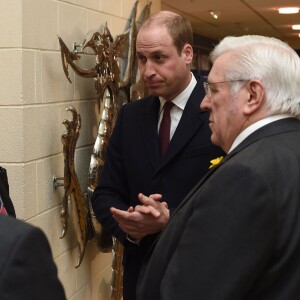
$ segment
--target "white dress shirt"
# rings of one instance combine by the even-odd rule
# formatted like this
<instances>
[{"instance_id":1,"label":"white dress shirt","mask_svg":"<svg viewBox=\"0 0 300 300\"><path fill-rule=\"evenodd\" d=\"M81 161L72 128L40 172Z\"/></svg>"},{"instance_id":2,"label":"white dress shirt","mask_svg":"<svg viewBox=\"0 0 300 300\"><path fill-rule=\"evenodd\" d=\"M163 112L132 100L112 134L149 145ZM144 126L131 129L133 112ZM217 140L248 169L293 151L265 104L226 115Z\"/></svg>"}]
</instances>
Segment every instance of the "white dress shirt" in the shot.
<instances>
[{"instance_id":1,"label":"white dress shirt","mask_svg":"<svg viewBox=\"0 0 300 300\"><path fill-rule=\"evenodd\" d=\"M256 122L248 127L239 134L234 141L229 151L227 152L229 153L235 148L244 140L251 134L260 128L268 124L281 119L287 118L291 118L294 116L287 114L277 114L279 115L275 115L264 118Z\"/></svg>"},{"instance_id":2,"label":"white dress shirt","mask_svg":"<svg viewBox=\"0 0 300 300\"><path fill-rule=\"evenodd\" d=\"M170 140L172 138L181 118L183 111L188 100L193 90L197 83L197 81L194 76L192 72L191 74L192 76L191 81L185 90L171 101L175 104L174 105L170 111L171 124L170 135ZM160 101L159 119L158 124L158 130L159 132L160 124L162 119L163 113L163 107L166 101L163 97L159 97Z\"/></svg>"}]
</instances>

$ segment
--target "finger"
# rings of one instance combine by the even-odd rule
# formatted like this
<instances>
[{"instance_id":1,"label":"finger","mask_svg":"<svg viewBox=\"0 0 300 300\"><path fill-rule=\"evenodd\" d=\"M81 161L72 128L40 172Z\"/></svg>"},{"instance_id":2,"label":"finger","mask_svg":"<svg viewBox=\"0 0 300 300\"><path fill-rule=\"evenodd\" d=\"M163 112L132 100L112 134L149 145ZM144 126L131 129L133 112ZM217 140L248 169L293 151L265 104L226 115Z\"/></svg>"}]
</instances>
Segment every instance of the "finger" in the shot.
<instances>
[{"instance_id":1,"label":"finger","mask_svg":"<svg viewBox=\"0 0 300 300\"><path fill-rule=\"evenodd\" d=\"M128 212L126 211L121 210L113 207L111 207L110 210L113 215L116 215L126 217L124 216L128 215Z\"/></svg>"},{"instance_id":2,"label":"finger","mask_svg":"<svg viewBox=\"0 0 300 300\"><path fill-rule=\"evenodd\" d=\"M148 197L156 201L160 201L162 199L162 195L160 194L152 194Z\"/></svg>"},{"instance_id":3,"label":"finger","mask_svg":"<svg viewBox=\"0 0 300 300\"><path fill-rule=\"evenodd\" d=\"M130 227L134 228L139 224L136 221L128 220L124 218L114 215L113 216L114 220L118 223L120 227L127 227L125 228Z\"/></svg>"},{"instance_id":4,"label":"finger","mask_svg":"<svg viewBox=\"0 0 300 300\"><path fill-rule=\"evenodd\" d=\"M151 215L156 218L160 216L160 211L157 210L157 209L150 205L142 205L144 206L138 205L140 206L136 206L135 211L136 211L143 214L150 215Z\"/></svg>"},{"instance_id":5,"label":"finger","mask_svg":"<svg viewBox=\"0 0 300 300\"><path fill-rule=\"evenodd\" d=\"M133 212L134 210L135 209L131 206L130 206L127 211L128 212Z\"/></svg>"},{"instance_id":6,"label":"finger","mask_svg":"<svg viewBox=\"0 0 300 300\"><path fill-rule=\"evenodd\" d=\"M168 208L168 206L167 202L161 202L161 204L167 208Z\"/></svg>"},{"instance_id":7,"label":"finger","mask_svg":"<svg viewBox=\"0 0 300 300\"><path fill-rule=\"evenodd\" d=\"M152 199L153 198L150 198L141 193L138 196L139 199L142 204L146 205L150 205L155 207L157 203L157 201Z\"/></svg>"},{"instance_id":8,"label":"finger","mask_svg":"<svg viewBox=\"0 0 300 300\"><path fill-rule=\"evenodd\" d=\"M150 212L151 215L157 218L162 214L156 209L152 206L148 206L148 208Z\"/></svg>"},{"instance_id":9,"label":"finger","mask_svg":"<svg viewBox=\"0 0 300 300\"><path fill-rule=\"evenodd\" d=\"M134 219L134 216L131 214L134 214L134 212L130 212L117 209L113 208L111 208L112 215L115 220L119 223L130 222L132 222L132 219Z\"/></svg>"},{"instance_id":10,"label":"finger","mask_svg":"<svg viewBox=\"0 0 300 300\"><path fill-rule=\"evenodd\" d=\"M149 214L150 212L149 206L143 205L138 205L135 207L135 211L143 214Z\"/></svg>"},{"instance_id":11,"label":"finger","mask_svg":"<svg viewBox=\"0 0 300 300\"><path fill-rule=\"evenodd\" d=\"M134 226L137 226L143 217L142 217L141 213L140 213L136 211L131 212L119 210L117 209L111 209L113 218L119 223L126 224Z\"/></svg>"}]
</instances>

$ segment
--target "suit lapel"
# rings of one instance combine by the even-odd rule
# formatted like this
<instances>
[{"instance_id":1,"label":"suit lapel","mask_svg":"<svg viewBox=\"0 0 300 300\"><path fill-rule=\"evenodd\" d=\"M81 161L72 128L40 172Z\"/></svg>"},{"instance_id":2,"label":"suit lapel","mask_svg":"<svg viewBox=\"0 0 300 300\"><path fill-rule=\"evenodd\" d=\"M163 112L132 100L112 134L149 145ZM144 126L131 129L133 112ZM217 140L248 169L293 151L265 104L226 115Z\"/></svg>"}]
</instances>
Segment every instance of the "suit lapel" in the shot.
<instances>
[{"instance_id":1,"label":"suit lapel","mask_svg":"<svg viewBox=\"0 0 300 300\"><path fill-rule=\"evenodd\" d=\"M227 159L223 159L219 164L212 168L209 172L204 175L194 187L177 207L173 213L170 218L169 223L176 214L188 201L193 195L194 194L199 190L200 186L202 186L206 180L212 176L216 171Z\"/></svg>"},{"instance_id":2,"label":"suit lapel","mask_svg":"<svg viewBox=\"0 0 300 300\"><path fill-rule=\"evenodd\" d=\"M158 97L151 97L153 101L149 101L149 105L146 108L143 116L142 117L142 122L141 122L143 138L145 144L146 150L148 157L151 162L153 167L156 169L159 163L160 157L159 148L158 133L157 129L158 123L158 119L160 103Z\"/></svg>"},{"instance_id":3,"label":"suit lapel","mask_svg":"<svg viewBox=\"0 0 300 300\"><path fill-rule=\"evenodd\" d=\"M204 122L203 118L204 112L200 110L200 104L202 100L201 95L204 93L201 89L201 85L198 83L194 89L186 105L179 123L165 155L162 159L158 171L163 167L171 160L172 160L177 153L185 146L198 130L202 125L203 127Z\"/></svg>"}]
</instances>

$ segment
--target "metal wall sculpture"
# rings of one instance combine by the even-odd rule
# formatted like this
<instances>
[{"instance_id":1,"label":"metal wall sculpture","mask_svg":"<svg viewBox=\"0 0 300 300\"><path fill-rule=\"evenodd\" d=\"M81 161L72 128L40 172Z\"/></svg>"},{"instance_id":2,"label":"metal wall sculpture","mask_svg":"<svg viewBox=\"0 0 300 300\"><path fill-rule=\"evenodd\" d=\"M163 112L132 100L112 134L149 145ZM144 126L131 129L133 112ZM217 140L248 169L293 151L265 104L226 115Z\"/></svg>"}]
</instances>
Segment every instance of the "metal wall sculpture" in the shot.
<instances>
[{"instance_id":1,"label":"metal wall sculpture","mask_svg":"<svg viewBox=\"0 0 300 300\"><path fill-rule=\"evenodd\" d=\"M93 237L94 231L88 204L80 185L75 169L74 157L76 144L79 136L81 125L81 120L80 116L73 107L66 108L73 113L73 120L66 120L62 123L66 126L67 132L62 135L61 140L63 145L64 163L64 188L65 192L63 198L63 203L61 213L61 218L63 229L61 237L64 237L67 231L68 227L69 212L68 209L68 199L71 199L72 204L75 205L75 209L78 223L74 223L77 236L78 258L76 266L77 268L82 261L87 241Z\"/></svg>"},{"instance_id":2,"label":"metal wall sculpture","mask_svg":"<svg viewBox=\"0 0 300 300\"><path fill-rule=\"evenodd\" d=\"M75 169L74 158L76 143L80 133L81 121L80 116L73 106L66 109L72 112L72 120L67 120L63 122L67 130L62 136L64 159L64 195L61 213L61 218L63 229L61 237L65 237L68 227L69 213L68 200L70 200L75 212L77 221L76 227L78 250L78 261L76 267L81 264L87 242L92 239L96 241L98 248L103 252L113 251L112 278L112 290L111 299L117 300L122 298L122 261L123 245L106 232L97 221L91 208L90 200L95 188L101 179L101 173L104 162L105 152L119 109L124 103L142 98L147 92L141 80L136 83L137 73L137 64L135 56L135 43L137 32L137 25L149 15L151 3L145 6L137 20L137 1L134 5L129 21L127 31L113 38L106 24L101 32L95 32L89 40L85 40L81 45L74 44L74 48L71 52L59 36L63 71L71 84L71 80L68 71L68 66L72 67L76 74L85 78L94 78L99 101L99 109L100 119L97 136L91 156L88 178L88 185L85 194L81 189ZM90 69L83 69L76 63L81 57L77 49L79 45L82 49L82 53L89 47L95 55L96 65ZM122 58L125 63L122 76L120 67Z\"/></svg>"}]
</instances>

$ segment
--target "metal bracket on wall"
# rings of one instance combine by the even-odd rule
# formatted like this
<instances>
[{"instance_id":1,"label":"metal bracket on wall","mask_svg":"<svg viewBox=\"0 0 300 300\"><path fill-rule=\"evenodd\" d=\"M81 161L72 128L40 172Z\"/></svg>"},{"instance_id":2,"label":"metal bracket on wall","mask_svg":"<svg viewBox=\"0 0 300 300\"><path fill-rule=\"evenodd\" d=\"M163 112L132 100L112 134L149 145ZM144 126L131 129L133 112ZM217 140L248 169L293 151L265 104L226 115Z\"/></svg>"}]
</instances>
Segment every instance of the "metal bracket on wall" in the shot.
<instances>
[{"instance_id":1,"label":"metal bracket on wall","mask_svg":"<svg viewBox=\"0 0 300 300\"><path fill-rule=\"evenodd\" d=\"M52 185L53 191L56 191L57 188L61 186L64 186L64 177L58 177L54 175L52 178Z\"/></svg>"},{"instance_id":2,"label":"metal bracket on wall","mask_svg":"<svg viewBox=\"0 0 300 300\"><path fill-rule=\"evenodd\" d=\"M83 43L79 44L78 44L75 42L73 42L72 52L75 54L80 54L84 53L83 50Z\"/></svg>"}]
</instances>

